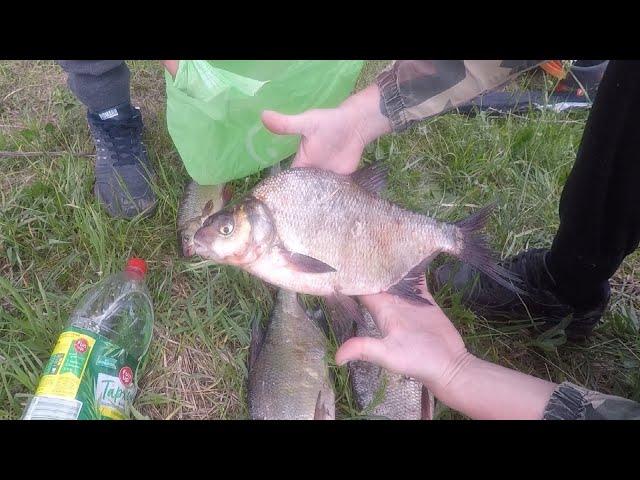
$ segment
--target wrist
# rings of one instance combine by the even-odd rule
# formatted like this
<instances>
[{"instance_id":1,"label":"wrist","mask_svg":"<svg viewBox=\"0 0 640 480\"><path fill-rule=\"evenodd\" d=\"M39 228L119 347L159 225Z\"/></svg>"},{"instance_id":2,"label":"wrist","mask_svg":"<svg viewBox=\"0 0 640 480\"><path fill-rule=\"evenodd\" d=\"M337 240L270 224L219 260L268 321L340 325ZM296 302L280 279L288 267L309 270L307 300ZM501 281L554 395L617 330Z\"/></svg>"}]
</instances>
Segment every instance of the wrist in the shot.
<instances>
[{"instance_id":1,"label":"wrist","mask_svg":"<svg viewBox=\"0 0 640 480\"><path fill-rule=\"evenodd\" d=\"M479 362L479 359L467 351L465 346L460 351L452 355L450 362L438 378L423 383L442 401L453 396L461 390L460 384L465 382L464 378L468 378L467 371L472 368L472 364Z\"/></svg>"},{"instance_id":2,"label":"wrist","mask_svg":"<svg viewBox=\"0 0 640 480\"><path fill-rule=\"evenodd\" d=\"M384 116L380 110L380 93L377 85L375 83L355 94L349 98L340 106L351 120L353 127L365 146L381 136L392 131L391 123L388 118Z\"/></svg>"},{"instance_id":3,"label":"wrist","mask_svg":"<svg viewBox=\"0 0 640 480\"><path fill-rule=\"evenodd\" d=\"M473 419L542 419L545 408L556 386L554 383L534 377L500 366L466 353L456 359L440 383L433 390L434 395L445 404Z\"/></svg>"}]
</instances>

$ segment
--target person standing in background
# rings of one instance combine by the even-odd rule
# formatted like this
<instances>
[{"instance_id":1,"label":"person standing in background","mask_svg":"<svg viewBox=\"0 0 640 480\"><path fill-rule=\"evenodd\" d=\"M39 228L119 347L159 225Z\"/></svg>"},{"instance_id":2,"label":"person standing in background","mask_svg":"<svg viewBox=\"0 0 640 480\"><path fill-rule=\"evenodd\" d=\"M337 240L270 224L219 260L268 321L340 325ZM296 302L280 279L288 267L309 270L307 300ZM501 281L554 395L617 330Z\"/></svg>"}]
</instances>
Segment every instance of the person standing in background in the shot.
<instances>
[{"instance_id":1,"label":"person standing in background","mask_svg":"<svg viewBox=\"0 0 640 480\"><path fill-rule=\"evenodd\" d=\"M87 118L92 138L96 148L95 179L94 194L109 214L114 217L131 218L140 214L145 217L150 216L155 210L157 199L151 185L155 177L155 172L149 161L147 151L142 139L144 125L140 109L131 105L130 88L130 72L124 60L61 60L57 63L64 69L68 76L68 85L71 91L87 109ZM177 61L163 61L165 66L173 76L177 69Z\"/></svg>"}]
</instances>

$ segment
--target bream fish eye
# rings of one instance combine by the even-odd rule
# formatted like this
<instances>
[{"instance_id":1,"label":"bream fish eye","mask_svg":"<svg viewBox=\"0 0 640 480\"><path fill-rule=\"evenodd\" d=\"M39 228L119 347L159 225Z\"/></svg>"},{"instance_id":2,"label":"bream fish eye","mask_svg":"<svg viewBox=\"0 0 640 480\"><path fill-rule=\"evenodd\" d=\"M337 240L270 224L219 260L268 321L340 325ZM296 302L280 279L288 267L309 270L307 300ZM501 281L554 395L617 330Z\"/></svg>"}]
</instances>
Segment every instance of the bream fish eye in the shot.
<instances>
[{"instance_id":1,"label":"bream fish eye","mask_svg":"<svg viewBox=\"0 0 640 480\"><path fill-rule=\"evenodd\" d=\"M232 222L228 221L220 226L219 231L220 235L226 236L230 235L233 231L234 227Z\"/></svg>"}]
</instances>

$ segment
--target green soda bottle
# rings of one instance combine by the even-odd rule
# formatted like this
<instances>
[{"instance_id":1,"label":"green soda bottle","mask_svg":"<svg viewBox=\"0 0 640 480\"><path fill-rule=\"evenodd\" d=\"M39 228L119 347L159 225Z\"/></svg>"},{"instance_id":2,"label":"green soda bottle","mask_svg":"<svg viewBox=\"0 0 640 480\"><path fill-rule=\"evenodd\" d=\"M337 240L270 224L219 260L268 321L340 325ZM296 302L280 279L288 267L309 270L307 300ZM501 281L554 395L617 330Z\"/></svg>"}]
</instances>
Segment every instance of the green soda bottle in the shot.
<instances>
[{"instance_id":1,"label":"green soda bottle","mask_svg":"<svg viewBox=\"0 0 640 480\"><path fill-rule=\"evenodd\" d=\"M152 334L154 314L150 296L144 282L147 267L144 259L130 258L123 272L109 276L95 286L84 296L79 305L71 315L68 326L60 336L45 369L35 394L25 408L22 420L130 419L130 408L137 391L136 371L149 346Z\"/></svg>"}]
</instances>

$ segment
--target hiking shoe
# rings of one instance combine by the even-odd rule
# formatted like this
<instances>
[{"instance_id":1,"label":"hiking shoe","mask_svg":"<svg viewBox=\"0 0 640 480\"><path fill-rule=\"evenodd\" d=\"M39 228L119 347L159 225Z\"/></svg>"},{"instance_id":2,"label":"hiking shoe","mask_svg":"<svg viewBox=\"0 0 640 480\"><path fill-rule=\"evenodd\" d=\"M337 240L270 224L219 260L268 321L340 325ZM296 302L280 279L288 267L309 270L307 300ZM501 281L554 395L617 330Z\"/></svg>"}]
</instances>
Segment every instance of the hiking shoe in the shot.
<instances>
[{"instance_id":1,"label":"hiking shoe","mask_svg":"<svg viewBox=\"0 0 640 480\"><path fill-rule=\"evenodd\" d=\"M151 187L155 174L148 160L146 148L142 141L143 122L140 110L126 104L95 114L88 111L87 116L91 133L96 147L95 180L94 193L111 216L130 218L142 213L144 217L151 215L156 207L157 199Z\"/></svg>"},{"instance_id":2,"label":"hiking shoe","mask_svg":"<svg viewBox=\"0 0 640 480\"><path fill-rule=\"evenodd\" d=\"M449 284L453 291L462 293L462 302L475 312L489 319L508 318L515 320L531 319L537 322L543 322L538 328L548 330L564 321L569 322L565 329L568 340L578 340L587 338L601 318L609 300L610 290L608 282L602 286L601 296L588 305L573 306L558 298L554 292L555 283L547 268L545 260L547 249L530 249L500 262L501 266L519 276L522 280L521 288L527 295L519 295L505 288L472 267L458 263L447 263L437 269L432 276L432 286L436 291Z\"/></svg>"}]
</instances>

